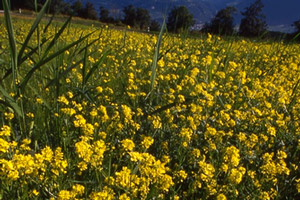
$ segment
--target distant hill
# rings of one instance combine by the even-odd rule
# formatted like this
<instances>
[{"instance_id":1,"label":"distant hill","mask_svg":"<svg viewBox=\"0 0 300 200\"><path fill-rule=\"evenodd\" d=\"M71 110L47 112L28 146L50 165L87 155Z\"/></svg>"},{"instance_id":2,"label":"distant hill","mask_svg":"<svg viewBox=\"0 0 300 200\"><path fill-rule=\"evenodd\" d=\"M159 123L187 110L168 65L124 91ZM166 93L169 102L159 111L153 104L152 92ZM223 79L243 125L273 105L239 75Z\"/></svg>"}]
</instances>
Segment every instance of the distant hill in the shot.
<instances>
[{"instance_id":1,"label":"distant hill","mask_svg":"<svg viewBox=\"0 0 300 200\"><path fill-rule=\"evenodd\" d=\"M98 10L100 6L102 6L110 10L113 16L121 18L123 13L122 12L123 7L131 4L136 7L140 7L148 9L153 19L158 19L160 22L164 14L168 13L173 6L178 6L183 5L187 7L194 16L195 19L198 24L202 24L209 21L216 13L219 10L229 5L235 6L239 11L235 17L237 25L240 21L241 17L240 11L243 11L245 7L249 6L255 0L130 0L132 1L124 0L83 0L83 2L89 1L93 3ZM294 30L291 26L292 23L300 18L300 0L262 0L265 6L264 11L270 29L278 31L290 32ZM75 1L73 0L69 0L70 2Z\"/></svg>"}]
</instances>

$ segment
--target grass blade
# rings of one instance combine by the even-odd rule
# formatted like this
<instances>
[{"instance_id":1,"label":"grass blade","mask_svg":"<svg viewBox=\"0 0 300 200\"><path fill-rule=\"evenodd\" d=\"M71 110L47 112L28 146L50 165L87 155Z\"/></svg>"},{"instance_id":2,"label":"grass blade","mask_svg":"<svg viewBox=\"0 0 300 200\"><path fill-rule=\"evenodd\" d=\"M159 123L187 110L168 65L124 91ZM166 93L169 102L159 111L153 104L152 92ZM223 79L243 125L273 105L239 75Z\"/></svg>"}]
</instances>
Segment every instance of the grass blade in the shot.
<instances>
[{"instance_id":1,"label":"grass blade","mask_svg":"<svg viewBox=\"0 0 300 200\"><path fill-rule=\"evenodd\" d=\"M106 57L110 52L110 50L109 50L105 52L98 61L89 71L84 80L84 83L85 85L88 80L90 78L97 68L99 68L105 59Z\"/></svg>"},{"instance_id":2,"label":"grass blade","mask_svg":"<svg viewBox=\"0 0 300 200\"><path fill-rule=\"evenodd\" d=\"M72 16L70 16L60 29L55 35L54 37L46 49L43 55L42 60L47 56L52 47L56 44L58 39L60 36L64 31L67 26L70 22L72 18Z\"/></svg>"},{"instance_id":3,"label":"grass blade","mask_svg":"<svg viewBox=\"0 0 300 200\"><path fill-rule=\"evenodd\" d=\"M12 64L13 80L15 80L15 74L17 70L18 63L17 62L17 55L18 55L17 51L15 37L12 22L11 18L10 13L8 2L7 0L2 0L3 6L5 18L6 27L8 32L9 42L10 49L12 60L13 61Z\"/></svg>"},{"instance_id":4,"label":"grass blade","mask_svg":"<svg viewBox=\"0 0 300 200\"><path fill-rule=\"evenodd\" d=\"M32 55L38 51L39 47L39 46L34 47L36 48L28 48L32 50L30 51L25 55L24 55L20 61L18 61L18 65L20 65L24 62L29 58L31 58ZM7 70L5 74L0 81L0 82L4 80L6 78L12 73L12 69L11 68ZM49 40L47 39L41 43L40 47L41 47Z\"/></svg>"},{"instance_id":5,"label":"grass blade","mask_svg":"<svg viewBox=\"0 0 300 200\"><path fill-rule=\"evenodd\" d=\"M56 77L50 81L48 83L45 87L46 88L52 85L60 79L65 76L74 68L84 61L84 58L81 59L75 63L70 65L69 66L67 69L62 72ZM79 52L75 55L75 53L73 57L80 54L81 53L85 50L85 47L78 51ZM89 43L88 46L88 47L95 43L99 39L95 39L95 40ZM96 52L98 51L95 51L89 54L89 56L90 56Z\"/></svg>"},{"instance_id":6,"label":"grass blade","mask_svg":"<svg viewBox=\"0 0 300 200\"><path fill-rule=\"evenodd\" d=\"M40 22L46 11L46 7L47 8L49 4L49 0L46 0L46 1L36 18L33 24L32 25L30 30L26 37L26 38L19 52L18 57L18 61L19 63L22 58L22 56L33 34L37 28Z\"/></svg>"},{"instance_id":7,"label":"grass blade","mask_svg":"<svg viewBox=\"0 0 300 200\"><path fill-rule=\"evenodd\" d=\"M15 101L1 85L0 86L0 91L4 96L7 100L9 105L10 105L10 107L14 109L14 110L21 118L23 115L21 109Z\"/></svg>"},{"instance_id":8,"label":"grass blade","mask_svg":"<svg viewBox=\"0 0 300 200\"><path fill-rule=\"evenodd\" d=\"M158 39L156 46L156 47L153 60L152 68L151 72L152 71L151 77L150 82L151 80L151 88L150 93L151 93L153 89L156 76L156 72L158 59L159 53L160 48L163 34L166 27L166 23L164 18L163 24L160 31Z\"/></svg>"},{"instance_id":9,"label":"grass blade","mask_svg":"<svg viewBox=\"0 0 300 200\"><path fill-rule=\"evenodd\" d=\"M82 86L86 85L85 84L85 77L86 69L88 54L88 42L87 40L85 49L84 54L83 64L82 71Z\"/></svg>"},{"instance_id":10,"label":"grass blade","mask_svg":"<svg viewBox=\"0 0 300 200\"><path fill-rule=\"evenodd\" d=\"M67 50L83 41L84 40L92 34L95 32L92 32L85 36L70 44L61 49L38 62L26 75L22 81L19 86L22 92L23 91L24 91L26 85L29 80L32 76L35 71L48 62L59 55L63 53Z\"/></svg>"}]
</instances>

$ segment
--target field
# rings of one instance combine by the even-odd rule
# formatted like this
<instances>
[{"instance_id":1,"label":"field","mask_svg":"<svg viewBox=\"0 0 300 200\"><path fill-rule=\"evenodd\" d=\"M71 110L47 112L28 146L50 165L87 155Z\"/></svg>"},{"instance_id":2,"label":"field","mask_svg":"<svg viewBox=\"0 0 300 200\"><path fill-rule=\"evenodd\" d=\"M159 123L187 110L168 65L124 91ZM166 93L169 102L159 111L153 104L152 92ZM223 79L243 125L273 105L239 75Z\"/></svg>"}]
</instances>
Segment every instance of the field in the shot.
<instances>
[{"instance_id":1,"label":"field","mask_svg":"<svg viewBox=\"0 0 300 200\"><path fill-rule=\"evenodd\" d=\"M118 199L122 200L137 199L264 199L300 199L300 117L300 45L293 42L251 40L235 37L224 38L210 35L191 37L185 34L173 35L163 31L159 34L140 33L129 30L118 30L102 27L75 25L68 21L64 23L43 21L26 20L13 20L8 15L0 21L0 199Z\"/></svg>"}]
</instances>

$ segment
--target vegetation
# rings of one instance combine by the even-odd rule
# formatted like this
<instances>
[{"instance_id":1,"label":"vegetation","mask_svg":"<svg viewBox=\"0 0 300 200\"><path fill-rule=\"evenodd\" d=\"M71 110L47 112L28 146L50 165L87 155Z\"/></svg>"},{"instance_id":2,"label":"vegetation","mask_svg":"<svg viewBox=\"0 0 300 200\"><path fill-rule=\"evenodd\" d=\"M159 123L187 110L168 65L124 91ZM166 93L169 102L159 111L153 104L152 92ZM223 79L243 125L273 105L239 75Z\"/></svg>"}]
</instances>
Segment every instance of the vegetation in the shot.
<instances>
[{"instance_id":1,"label":"vegetation","mask_svg":"<svg viewBox=\"0 0 300 200\"><path fill-rule=\"evenodd\" d=\"M250 37L259 36L265 32L267 27L265 17L262 13L262 10L264 6L261 0L256 0L255 2L245 9L245 11L240 13L244 16L241 21L239 31L240 35Z\"/></svg>"},{"instance_id":2,"label":"vegetation","mask_svg":"<svg viewBox=\"0 0 300 200\"><path fill-rule=\"evenodd\" d=\"M159 35L116 30L105 27L80 26L72 24L70 19L60 24L50 20L41 21L50 1L45 3L34 21L18 20L11 19L7 0L3 0L5 17L0 25L0 87L0 199L215 199L219 200L234 199L299 199L300 195L300 90L299 86L300 68L299 44L278 42L254 41L231 37L227 39L210 35L200 38L191 38L184 35L166 34L164 23Z\"/></svg>"},{"instance_id":3,"label":"vegetation","mask_svg":"<svg viewBox=\"0 0 300 200\"><path fill-rule=\"evenodd\" d=\"M110 14L109 10L105 8L102 6L100 6L100 16L99 20L102 22L107 23L114 23L115 21L115 19L114 18L110 16Z\"/></svg>"},{"instance_id":4,"label":"vegetation","mask_svg":"<svg viewBox=\"0 0 300 200\"><path fill-rule=\"evenodd\" d=\"M298 33L299 31L300 33L300 19L296 21L293 23L293 25Z\"/></svg>"},{"instance_id":5,"label":"vegetation","mask_svg":"<svg viewBox=\"0 0 300 200\"><path fill-rule=\"evenodd\" d=\"M160 26L159 22L158 22L155 20L151 20L150 26L150 30L153 31L159 31L160 30Z\"/></svg>"},{"instance_id":6,"label":"vegetation","mask_svg":"<svg viewBox=\"0 0 300 200\"><path fill-rule=\"evenodd\" d=\"M229 6L227 8L221 9L211 21L211 22L204 25L203 31L204 31L216 34L227 35L232 35L234 32L234 21L233 14L237 11L235 7Z\"/></svg>"},{"instance_id":7,"label":"vegetation","mask_svg":"<svg viewBox=\"0 0 300 200\"><path fill-rule=\"evenodd\" d=\"M180 32L186 30L188 30L195 22L193 18L193 16L185 6L181 6L177 7L175 6L171 11L168 16L167 27L169 32Z\"/></svg>"},{"instance_id":8,"label":"vegetation","mask_svg":"<svg viewBox=\"0 0 300 200\"><path fill-rule=\"evenodd\" d=\"M139 27L140 29L144 29L150 26L150 24L151 18L149 13L148 10L141 8L134 8L134 6L133 5L129 5L125 7L124 6L123 13L124 11L124 16L123 23L132 27Z\"/></svg>"}]
</instances>

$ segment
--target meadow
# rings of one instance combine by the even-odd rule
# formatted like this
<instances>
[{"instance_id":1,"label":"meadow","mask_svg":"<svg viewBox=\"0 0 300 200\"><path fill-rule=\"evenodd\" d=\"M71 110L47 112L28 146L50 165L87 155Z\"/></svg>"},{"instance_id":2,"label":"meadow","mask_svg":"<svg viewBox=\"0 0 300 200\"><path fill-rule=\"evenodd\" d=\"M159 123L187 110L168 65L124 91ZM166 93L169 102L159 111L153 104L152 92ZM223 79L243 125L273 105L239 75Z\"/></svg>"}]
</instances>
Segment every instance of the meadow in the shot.
<instances>
[{"instance_id":1,"label":"meadow","mask_svg":"<svg viewBox=\"0 0 300 200\"><path fill-rule=\"evenodd\" d=\"M43 8L35 20L13 20L6 11L0 22L0 199L118 199L122 200L137 199L215 199L219 200L234 199L296 199L300 197L300 151L300 98L299 93L300 71L300 45L294 42L252 40L235 37L224 38L210 35L191 37L185 34L173 35L163 30L159 34L141 33L128 29L122 30L72 24L69 18L65 23L41 20L46 9Z\"/></svg>"}]
</instances>

